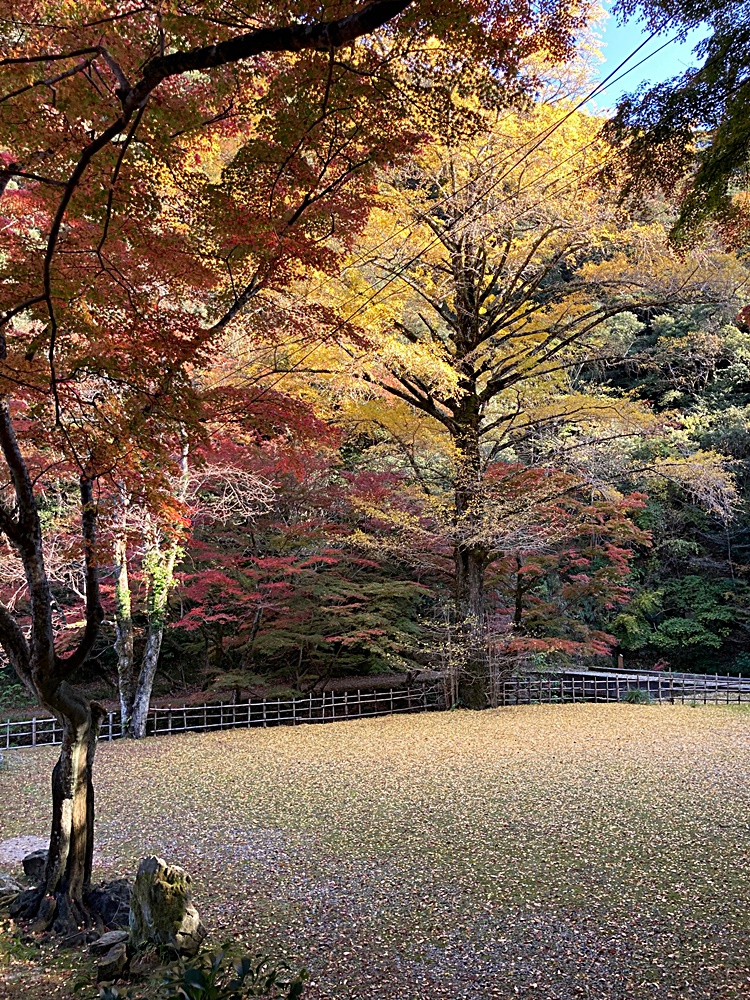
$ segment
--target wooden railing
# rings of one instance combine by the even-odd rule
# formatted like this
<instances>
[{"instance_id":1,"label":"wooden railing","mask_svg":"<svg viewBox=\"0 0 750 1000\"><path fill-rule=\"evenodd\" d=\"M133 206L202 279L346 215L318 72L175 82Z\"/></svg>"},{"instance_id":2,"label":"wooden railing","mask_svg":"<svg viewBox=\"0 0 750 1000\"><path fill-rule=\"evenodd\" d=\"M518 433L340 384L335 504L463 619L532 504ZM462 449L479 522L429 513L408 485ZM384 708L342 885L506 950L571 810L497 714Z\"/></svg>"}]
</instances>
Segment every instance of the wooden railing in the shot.
<instances>
[{"instance_id":1,"label":"wooden railing","mask_svg":"<svg viewBox=\"0 0 750 1000\"><path fill-rule=\"evenodd\" d=\"M361 690L320 693L293 699L271 699L234 703L223 702L214 704L155 707L148 712L146 736L172 734L182 732L309 724L441 709L445 707L442 694L438 689L421 686L405 689ZM0 750L61 744L62 728L56 719L49 717L35 717L19 721L8 720L0 725ZM104 719L99 740L110 741L121 737L119 714L111 712Z\"/></svg>"},{"instance_id":2,"label":"wooden railing","mask_svg":"<svg viewBox=\"0 0 750 1000\"><path fill-rule=\"evenodd\" d=\"M572 670L567 672L544 674L529 674L502 681L496 686L497 702L502 706L536 703L613 702L640 700L674 704L750 704L750 678L744 677L660 672L594 671Z\"/></svg>"},{"instance_id":3,"label":"wooden railing","mask_svg":"<svg viewBox=\"0 0 750 1000\"><path fill-rule=\"evenodd\" d=\"M442 688L438 685L398 689L338 691L324 692L293 699L271 699L244 702L159 707L149 710L146 735L165 735L189 731L207 731L287 725L311 724L402 713L441 710L447 707ZM711 704L750 704L750 678L709 675L619 671L615 672L572 670L558 673L523 675L509 678L495 685L495 697L500 707L543 703L612 702L645 700L661 703L700 705ZM60 744L63 731L55 718L35 717L30 719L0 723L0 750ZM121 737L119 716L111 711L104 719L100 739L110 741Z\"/></svg>"}]
</instances>

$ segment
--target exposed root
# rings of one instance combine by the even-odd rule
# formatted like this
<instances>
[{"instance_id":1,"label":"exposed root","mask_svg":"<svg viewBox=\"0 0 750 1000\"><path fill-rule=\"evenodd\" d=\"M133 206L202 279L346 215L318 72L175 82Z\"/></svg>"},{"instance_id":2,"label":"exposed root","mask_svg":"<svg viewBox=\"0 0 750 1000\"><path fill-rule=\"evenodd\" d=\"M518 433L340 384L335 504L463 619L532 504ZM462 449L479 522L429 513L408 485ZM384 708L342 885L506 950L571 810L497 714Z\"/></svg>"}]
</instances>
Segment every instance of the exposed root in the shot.
<instances>
[{"instance_id":1,"label":"exposed root","mask_svg":"<svg viewBox=\"0 0 750 1000\"><path fill-rule=\"evenodd\" d=\"M9 908L10 916L15 919L30 920L37 916L39 909L40 903L44 895L44 889L33 888L20 893L11 904Z\"/></svg>"},{"instance_id":2,"label":"exposed root","mask_svg":"<svg viewBox=\"0 0 750 1000\"><path fill-rule=\"evenodd\" d=\"M40 900L37 912L36 917L29 930L31 934L40 934L50 929L54 922L58 911L58 901L54 895L44 895Z\"/></svg>"},{"instance_id":3,"label":"exposed root","mask_svg":"<svg viewBox=\"0 0 750 1000\"><path fill-rule=\"evenodd\" d=\"M90 912L81 904L63 892L45 895L43 890L35 889L23 893L15 900L10 909L10 915L16 919L29 922L28 931L31 935L39 935L51 930L56 935L66 939L76 935L90 931L103 932L104 924L100 916Z\"/></svg>"}]
</instances>

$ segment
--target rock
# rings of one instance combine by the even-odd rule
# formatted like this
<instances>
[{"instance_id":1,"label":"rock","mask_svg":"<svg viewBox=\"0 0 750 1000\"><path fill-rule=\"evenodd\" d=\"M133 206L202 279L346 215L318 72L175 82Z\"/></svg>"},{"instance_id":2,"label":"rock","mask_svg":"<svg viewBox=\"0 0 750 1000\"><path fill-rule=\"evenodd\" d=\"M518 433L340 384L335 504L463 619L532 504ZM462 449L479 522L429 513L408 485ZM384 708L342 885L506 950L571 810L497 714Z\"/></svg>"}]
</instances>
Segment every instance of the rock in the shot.
<instances>
[{"instance_id":1,"label":"rock","mask_svg":"<svg viewBox=\"0 0 750 1000\"><path fill-rule=\"evenodd\" d=\"M129 932L124 930L114 930L106 933L91 943L89 951L93 954L103 955L116 945L123 943L127 946L129 936Z\"/></svg>"},{"instance_id":2,"label":"rock","mask_svg":"<svg viewBox=\"0 0 750 1000\"><path fill-rule=\"evenodd\" d=\"M4 874L0 874L0 903L6 903L12 898L14 898L24 890L24 887L15 879L10 876Z\"/></svg>"},{"instance_id":3,"label":"rock","mask_svg":"<svg viewBox=\"0 0 750 1000\"><path fill-rule=\"evenodd\" d=\"M207 932L192 901L190 876L181 868L169 865L159 857L151 856L142 860L137 873L130 904L130 926L133 942L136 947L152 944L167 946L182 954L191 955L196 954Z\"/></svg>"},{"instance_id":4,"label":"rock","mask_svg":"<svg viewBox=\"0 0 750 1000\"><path fill-rule=\"evenodd\" d=\"M85 902L90 910L100 915L106 927L117 929L127 928L129 924L130 899L132 890L132 885L129 879L118 879L107 883L103 883L91 889L86 893Z\"/></svg>"},{"instance_id":5,"label":"rock","mask_svg":"<svg viewBox=\"0 0 750 1000\"><path fill-rule=\"evenodd\" d=\"M128 957L126 944L123 942L119 942L112 947L106 954L97 961L97 981L110 981L121 977L127 965Z\"/></svg>"},{"instance_id":6,"label":"rock","mask_svg":"<svg viewBox=\"0 0 750 1000\"><path fill-rule=\"evenodd\" d=\"M48 850L36 850L25 856L22 863L25 874L30 881L36 885L40 885L44 880L48 854Z\"/></svg>"}]
</instances>

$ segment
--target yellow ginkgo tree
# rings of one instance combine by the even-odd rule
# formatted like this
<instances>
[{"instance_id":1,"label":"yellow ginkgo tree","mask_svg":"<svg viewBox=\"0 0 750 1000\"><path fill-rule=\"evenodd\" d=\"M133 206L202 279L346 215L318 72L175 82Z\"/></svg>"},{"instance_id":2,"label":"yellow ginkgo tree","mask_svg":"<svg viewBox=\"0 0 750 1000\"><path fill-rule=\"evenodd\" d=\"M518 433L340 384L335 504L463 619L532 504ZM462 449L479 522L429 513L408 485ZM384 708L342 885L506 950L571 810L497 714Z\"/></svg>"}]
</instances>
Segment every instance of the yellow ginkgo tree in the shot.
<instances>
[{"instance_id":1,"label":"yellow ginkgo tree","mask_svg":"<svg viewBox=\"0 0 750 1000\"><path fill-rule=\"evenodd\" d=\"M487 568L502 553L508 531L533 518L535 499L504 488L499 464L517 481L519 467L564 471L567 490L573 481L604 492L635 467L643 477L656 473L640 442L661 429L646 406L605 390L597 373L625 356L642 320L696 301L723 307L739 302L748 275L736 259L713 245L689 257L677 255L668 243L669 209L662 204L635 215L626 213L598 181L607 151L599 139L600 120L559 104L488 117L486 134L457 146L435 143L381 179L380 194L366 237L336 289L325 283L325 305L335 302L341 317L338 335L345 357L344 370L377 397L391 396L441 427L452 468L450 528L454 545L456 611L473 649L462 695L466 704L484 704L486 657L484 578ZM659 474L685 479L724 504L731 491L717 456L661 451Z\"/></svg>"}]
</instances>

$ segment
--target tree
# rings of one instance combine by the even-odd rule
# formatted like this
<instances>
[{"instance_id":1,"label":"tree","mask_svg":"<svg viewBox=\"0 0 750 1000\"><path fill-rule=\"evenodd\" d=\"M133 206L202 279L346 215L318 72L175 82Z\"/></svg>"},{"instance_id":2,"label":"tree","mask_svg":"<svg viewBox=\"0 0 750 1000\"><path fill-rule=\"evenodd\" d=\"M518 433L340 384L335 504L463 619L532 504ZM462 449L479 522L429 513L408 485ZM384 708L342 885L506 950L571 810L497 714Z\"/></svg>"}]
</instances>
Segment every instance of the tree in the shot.
<instances>
[{"instance_id":1,"label":"tree","mask_svg":"<svg viewBox=\"0 0 750 1000\"><path fill-rule=\"evenodd\" d=\"M639 16L654 31L686 34L693 27L709 28L709 35L695 48L696 65L668 81L623 97L613 118L604 130L627 168L624 190L626 197L660 189L681 202L672 235L677 241L692 240L708 221L716 218L737 243L744 244L748 219L747 196L747 165L750 148L748 97L750 90L750 22L746 5L729 0L716 3L703 0L622 0L615 6L622 18Z\"/></svg>"},{"instance_id":2,"label":"tree","mask_svg":"<svg viewBox=\"0 0 750 1000\"><path fill-rule=\"evenodd\" d=\"M652 546L639 552L631 571L633 596L612 627L628 660L650 665L655 662L667 663L675 669L727 672L745 669L749 604L747 592L748 510L748 460L750 456L747 415L750 385L750 340L742 315L733 308L701 305L643 319L626 360L599 375L611 388L647 399L651 408L673 422L675 441L682 439L682 447L712 449L727 457L738 492L731 519L705 508L672 484L651 482L645 511L638 515L638 523L652 534Z\"/></svg>"},{"instance_id":3,"label":"tree","mask_svg":"<svg viewBox=\"0 0 750 1000\"><path fill-rule=\"evenodd\" d=\"M419 159L383 181L388 186L370 232L372 248L349 289L354 295L365 348L350 343L351 373L437 421L449 439L453 462L452 478L456 613L470 633L466 643L473 648L462 695L467 704L484 705L486 682L484 578L488 565L502 553L507 491L501 479L486 475L499 460L517 459L525 466L573 471L597 489L613 477L595 470L616 441L624 453L652 422L646 410L586 384L585 372L611 363L627 350L638 316L687 302L735 301L745 279L743 269L726 254L683 260L670 249L662 220L618 214L613 198L599 190L593 179L607 153L597 138L600 122L564 109L541 106L526 115L504 115L478 142L430 148ZM397 235L400 241L396 254L390 248ZM509 480L519 475L511 462ZM553 498L542 490L540 504ZM377 251L387 241L387 254ZM596 448L603 439L610 448Z\"/></svg>"}]
</instances>

